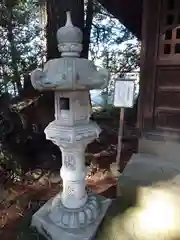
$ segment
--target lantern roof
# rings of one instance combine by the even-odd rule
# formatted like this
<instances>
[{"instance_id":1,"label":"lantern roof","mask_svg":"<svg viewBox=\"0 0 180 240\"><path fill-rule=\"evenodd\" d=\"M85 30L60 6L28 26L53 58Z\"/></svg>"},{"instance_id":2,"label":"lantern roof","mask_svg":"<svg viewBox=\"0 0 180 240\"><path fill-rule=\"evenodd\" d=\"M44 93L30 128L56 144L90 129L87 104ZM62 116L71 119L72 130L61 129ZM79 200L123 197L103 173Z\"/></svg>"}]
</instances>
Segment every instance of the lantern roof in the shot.
<instances>
[{"instance_id":1,"label":"lantern roof","mask_svg":"<svg viewBox=\"0 0 180 240\"><path fill-rule=\"evenodd\" d=\"M80 53L82 50L82 41L83 35L81 30L72 24L70 12L67 12L67 21L64 27L62 27L57 31L58 48L61 53L62 58L51 59L45 64L43 69L35 69L31 74L31 82L34 88L41 91L45 90L56 91L75 91L82 90L101 89L105 88L108 84L109 78L109 74L108 70L97 66L91 61L87 59L80 58Z\"/></svg>"}]
</instances>

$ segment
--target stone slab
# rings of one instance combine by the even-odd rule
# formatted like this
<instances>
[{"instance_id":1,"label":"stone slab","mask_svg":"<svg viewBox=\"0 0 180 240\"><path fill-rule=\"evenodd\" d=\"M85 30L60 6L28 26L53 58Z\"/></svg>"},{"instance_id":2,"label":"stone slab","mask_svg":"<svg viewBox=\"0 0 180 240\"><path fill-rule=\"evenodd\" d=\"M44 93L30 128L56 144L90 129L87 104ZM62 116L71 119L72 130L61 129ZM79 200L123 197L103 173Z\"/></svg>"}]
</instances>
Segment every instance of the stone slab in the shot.
<instances>
[{"instance_id":1,"label":"stone slab","mask_svg":"<svg viewBox=\"0 0 180 240\"><path fill-rule=\"evenodd\" d=\"M139 154L134 154L125 168L123 172L119 178L119 181L127 178L144 184L149 184L153 183L157 181L166 181L171 180L180 175L180 160L179 162L175 162L164 158L159 157L155 155L143 154L137 153Z\"/></svg>"},{"instance_id":2,"label":"stone slab","mask_svg":"<svg viewBox=\"0 0 180 240\"><path fill-rule=\"evenodd\" d=\"M145 137L141 137L139 140L139 150L138 152L142 153L151 154L155 154L162 157L162 159L165 158L170 160L171 161L180 161L180 157L179 159L180 153L180 140L175 133L176 137L173 137L172 133L170 134L163 134L155 135L155 133L154 132L151 136L149 133L149 135Z\"/></svg>"},{"instance_id":3,"label":"stone slab","mask_svg":"<svg viewBox=\"0 0 180 240\"><path fill-rule=\"evenodd\" d=\"M180 162L174 162L166 159L151 155L141 154L134 154L119 178L118 183L121 189L121 197L118 198L113 202L108 210L109 214L107 213L100 230L97 235L96 240L109 240L113 239L130 240L152 240L156 239L161 240L180 239L180 207L179 209L180 201Z\"/></svg>"},{"instance_id":4,"label":"stone slab","mask_svg":"<svg viewBox=\"0 0 180 240\"><path fill-rule=\"evenodd\" d=\"M50 219L48 215L50 209L52 205L53 199L51 199L33 215L32 220L31 226L37 229L39 233L43 235L47 240L90 240L94 239L94 237L98 228L104 217L111 203L111 200L98 195L99 201L100 199L101 209L101 213L98 218L94 223L90 225L86 228L79 229L73 232L74 231L67 231L55 225Z\"/></svg>"},{"instance_id":5,"label":"stone slab","mask_svg":"<svg viewBox=\"0 0 180 240\"><path fill-rule=\"evenodd\" d=\"M127 200L122 197L120 197L113 201L97 234L96 240L112 240L110 239L119 240L161 240L165 240L180 239L180 210L179 205L180 201L180 197L179 193L180 187L175 186L170 183L163 185L159 184L159 186L143 187L139 193L139 198L136 205L128 205Z\"/></svg>"},{"instance_id":6,"label":"stone slab","mask_svg":"<svg viewBox=\"0 0 180 240\"><path fill-rule=\"evenodd\" d=\"M138 153L133 155L128 163L125 168L123 172L118 179L117 188L117 195L119 196L123 195L129 200L130 198L133 202L137 198L138 188L145 186L151 186L160 182L163 183L171 182L171 184L175 184L180 186L180 161L170 161L169 159L158 157L160 156L147 154Z\"/></svg>"}]
</instances>

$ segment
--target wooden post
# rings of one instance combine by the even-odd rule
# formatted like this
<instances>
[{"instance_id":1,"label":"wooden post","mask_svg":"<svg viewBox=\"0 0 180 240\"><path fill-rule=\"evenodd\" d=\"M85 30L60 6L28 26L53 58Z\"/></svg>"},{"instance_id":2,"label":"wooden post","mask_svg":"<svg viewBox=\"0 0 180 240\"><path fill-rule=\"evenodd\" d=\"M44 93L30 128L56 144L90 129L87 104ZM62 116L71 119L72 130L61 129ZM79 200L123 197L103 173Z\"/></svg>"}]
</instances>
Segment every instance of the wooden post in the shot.
<instances>
[{"instance_id":1,"label":"wooden post","mask_svg":"<svg viewBox=\"0 0 180 240\"><path fill-rule=\"evenodd\" d=\"M116 163L118 170L119 172L120 170L120 164L121 160L122 146L123 133L124 119L124 113L125 109L122 107L120 111L119 127L118 140L117 152Z\"/></svg>"}]
</instances>

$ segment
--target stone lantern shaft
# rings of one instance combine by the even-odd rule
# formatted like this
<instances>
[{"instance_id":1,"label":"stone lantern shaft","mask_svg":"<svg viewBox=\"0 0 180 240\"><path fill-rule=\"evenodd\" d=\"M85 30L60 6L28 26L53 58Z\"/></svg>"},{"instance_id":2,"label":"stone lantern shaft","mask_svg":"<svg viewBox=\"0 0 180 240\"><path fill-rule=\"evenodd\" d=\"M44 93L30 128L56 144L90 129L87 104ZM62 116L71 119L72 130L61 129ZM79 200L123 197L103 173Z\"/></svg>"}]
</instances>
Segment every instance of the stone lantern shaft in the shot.
<instances>
[{"instance_id":1,"label":"stone lantern shaft","mask_svg":"<svg viewBox=\"0 0 180 240\"><path fill-rule=\"evenodd\" d=\"M78 144L73 148L65 149L61 148L62 154L62 159L63 165L61 169L61 176L63 180L63 190L61 198L63 205L68 208L79 208L85 205L85 204L87 200L86 185L85 180L86 173L85 162L84 156L85 146L79 145Z\"/></svg>"},{"instance_id":2,"label":"stone lantern shaft","mask_svg":"<svg viewBox=\"0 0 180 240\"><path fill-rule=\"evenodd\" d=\"M37 69L32 72L31 77L32 85L39 90L53 90L55 93L55 120L50 123L45 130L46 138L50 140L59 147L62 153L62 166L60 173L63 180L63 191L58 194L55 198L49 200L38 212L33 215L32 226L36 227L40 233L44 235L47 239L54 240L64 239L77 240L92 239L111 201L102 197L94 193L87 193L85 178L86 174L85 159L85 149L88 144L98 137L100 130L97 124L89 119L92 111L89 100L89 89L104 88L108 84L109 75L107 70L100 67L98 71L96 67L90 60L79 58L82 47L82 31L72 25L70 12L67 12L67 24L57 31L58 48L61 53L61 58L48 61L45 65L43 70Z\"/></svg>"}]
</instances>

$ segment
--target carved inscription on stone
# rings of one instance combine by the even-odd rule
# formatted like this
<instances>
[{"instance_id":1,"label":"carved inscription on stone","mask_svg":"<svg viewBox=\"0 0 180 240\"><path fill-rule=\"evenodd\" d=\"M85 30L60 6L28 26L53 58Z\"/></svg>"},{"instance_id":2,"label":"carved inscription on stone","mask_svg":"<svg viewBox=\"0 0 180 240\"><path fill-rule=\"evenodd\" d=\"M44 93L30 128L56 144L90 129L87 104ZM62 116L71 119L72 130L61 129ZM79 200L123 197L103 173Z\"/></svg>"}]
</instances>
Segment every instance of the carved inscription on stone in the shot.
<instances>
[{"instance_id":1,"label":"carved inscription on stone","mask_svg":"<svg viewBox=\"0 0 180 240\"><path fill-rule=\"evenodd\" d=\"M86 128L83 129L78 131L78 135L76 137L76 141L80 141L82 139L90 137L94 137L95 135L95 131L91 130L89 130Z\"/></svg>"},{"instance_id":2,"label":"carved inscription on stone","mask_svg":"<svg viewBox=\"0 0 180 240\"><path fill-rule=\"evenodd\" d=\"M81 93L78 92L75 97L74 102L74 107L76 108L75 115L75 120L76 122L81 121L86 121L88 118L88 93L84 92L86 93L81 92Z\"/></svg>"},{"instance_id":3,"label":"carved inscription on stone","mask_svg":"<svg viewBox=\"0 0 180 240\"><path fill-rule=\"evenodd\" d=\"M75 194L75 188L74 190L73 186L68 185L67 188L67 192L69 196L74 196Z\"/></svg>"},{"instance_id":4,"label":"carved inscription on stone","mask_svg":"<svg viewBox=\"0 0 180 240\"><path fill-rule=\"evenodd\" d=\"M64 164L67 169L74 171L76 170L76 160L74 155L72 154L66 154L64 157Z\"/></svg>"},{"instance_id":5,"label":"carved inscription on stone","mask_svg":"<svg viewBox=\"0 0 180 240\"><path fill-rule=\"evenodd\" d=\"M59 140L62 141L67 142L71 142L71 137L69 136L63 136L59 137Z\"/></svg>"}]
</instances>

